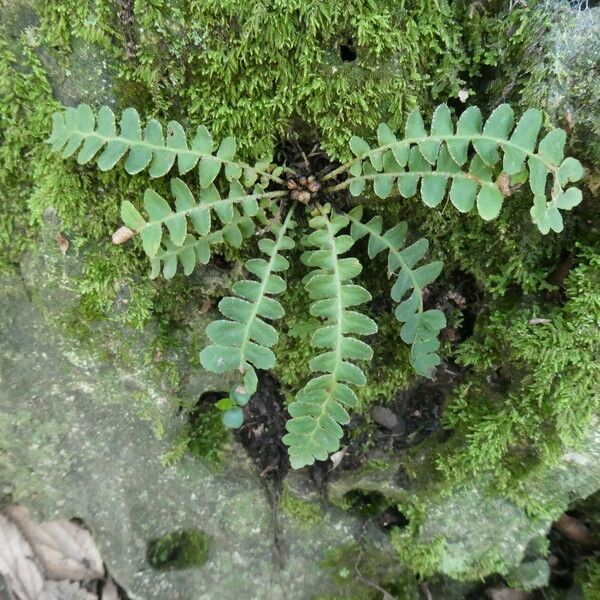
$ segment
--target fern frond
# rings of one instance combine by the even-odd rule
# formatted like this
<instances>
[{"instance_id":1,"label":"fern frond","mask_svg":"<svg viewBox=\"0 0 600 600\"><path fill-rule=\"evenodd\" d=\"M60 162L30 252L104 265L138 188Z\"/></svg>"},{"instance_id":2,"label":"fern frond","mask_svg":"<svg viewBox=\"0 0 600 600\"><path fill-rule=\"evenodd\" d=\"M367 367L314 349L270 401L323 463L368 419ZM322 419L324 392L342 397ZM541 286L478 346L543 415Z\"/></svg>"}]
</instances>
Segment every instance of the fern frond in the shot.
<instances>
[{"instance_id":1,"label":"fern frond","mask_svg":"<svg viewBox=\"0 0 600 600\"><path fill-rule=\"evenodd\" d=\"M140 235L145 252L151 258L155 257L160 249L166 228L168 241L175 247L182 247L188 239L188 220L196 233L203 237L210 233L212 224L213 211L223 225L233 224L222 230L224 241L236 248L240 247L244 236L239 226L240 220L236 207L241 208L243 215L248 218L256 216L259 210L258 200L278 197L286 193L281 191L265 192L257 184L253 194L246 194L242 186L235 180L229 183L229 195L223 199L214 184L201 190L198 203L187 185L180 178L172 178L171 183L171 191L175 199L175 211L167 201L151 189L147 189L144 195L144 207L148 215L147 221L130 201L124 201L121 206L121 217L124 224Z\"/></svg>"},{"instance_id":2,"label":"fern frond","mask_svg":"<svg viewBox=\"0 0 600 600\"><path fill-rule=\"evenodd\" d=\"M553 129L537 143L543 120L538 109L528 109L514 127L514 113L508 104L498 105L484 124L480 110L471 106L461 114L455 127L448 107L443 103L434 111L430 132L426 131L420 111L413 111L407 121L403 139L398 139L388 125L380 124L377 134L379 147L371 148L366 141L356 136L351 137L350 147L356 158L325 176L323 180L332 179L347 169L351 176L345 181L328 189L334 191L348 187L354 196L362 194L368 182L372 182L375 194L385 199L393 193L394 185L401 196L408 198L415 195L420 181L420 192L423 202L431 207L438 206L448 192L451 203L461 212L470 212L475 205L480 216L485 220L494 219L499 213L512 176L518 183L527 180L534 195L534 204L531 210L532 219L542 233L562 231L563 225L560 209L569 210L581 202L582 195L579 189L567 185L580 179L583 174L582 166L576 159L564 156L566 133L561 129Z\"/></svg>"},{"instance_id":3,"label":"fern frond","mask_svg":"<svg viewBox=\"0 0 600 600\"><path fill-rule=\"evenodd\" d=\"M315 230L307 237L307 243L317 248L303 254L303 262L314 268L305 279L305 286L313 302L310 308L310 314L326 321L312 336L312 347L328 349L312 359L309 364L311 371L324 373L309 381L289 407L291 418L287 424L288 433L283 437L283 442L288 445L292 468L300 468L317 460L325 460L328 454L337 450L343 433L341 426L349 422L349 416L345 407L356 407L358 398L348 384L361 386L367 382L363 371L350 361L372 359L372 350L367 344L347 334L370 335L377 332L377 326L374 321L358 312L349 309L370 300L371 296L364 288L349 282L363 270L357 258L341 258L353 245L353 239L348 235L336 235L350 223L347 217L335 214L330 218L325 209L321 209L321 214L311 219L310 226Z\"/></svg>"},{"instance_id":4,"label":"fern frond","mask_svg":"<svg viewBox=\"0 0 600 600\"><path fill-rule=\"evenodd\" d=\"M256 390L256 376L254 368L271 369L275 363L275 356L270 348L278 342L278 332L263 319L275 320L284 316L284 309L277 300L269 296L281 294L286 288L285 280L276 273L288 270L289 262L279 253L294 248L294 242L286 233L293 225L293 207L288 213L283 224L271 224L276 239L263 238L259 242L259 248L269 259L255 258L247 261L244 267L258 279L256 280L242 280L234 283L233 290L237 297L224 297L217 307L226 319L214 321L207 326L207 334L212 344L203 349L200 355L201 364L209 371L220 373L237 369L245 373L244 380L245 393L250 394Z\"/></svg>"},{"instance_id":5,"label":"fern frond","mask_svg":"<svg viewBox=\"0 0 600 600\"><path fill-rule=\"evenodd\" d=\"M260 176L265 187L269 181L283 183L277 175L266 171L270 161L260 161L254 167L234 159L236 151L235 137L228 137L222 140L215 153L215 145L209 131L203 126L197 127L196 133L189 143L185 130L177 121L168 121L166 140L161 123L154 119L149 119L142 131L139 114L134 108L127 108L122 112L118 132L114 112L107 105L100 108L96 117L88 104L81 104L53 114L53 129L50 137L47 141L51 146L52 151L60 152L64 159L78 151L77 160L79 164L85 164L97 156L96 161L100 170L110 170L127 155L124 167L129 174L136 174L148 168L151 177L156 178L166 175L177 161L179 174L186 174L199 164L199 183L202 188L210 187L223 168L226 178L230 181L240 179L243 175L245 187L252 187Z\"/></svg>"},{"instance_id":6,"label":"fern frond","mask_svg":"<svg viewBox=\"0 0 600 600\"><path fill-rule=\"evenodd\" d=\"M156 279L161 273L166 280L173 277L177 271L178 265L180 264L186 276L190 275L198 264L206 265L210 261L212 254L211 246L229 240L237 244L241 234L242 238L246 239L252 236L256 229L254 222L251 218L241 215L236 212L232 221L220 229L212 232L207 235L199 237L189 234L181 246L175 246L169 239L163 240L160 247L155 256L150 259L151 267L150 279Z\"/></svg>"},{"instance_id":7,"label":"fern frond","mask_svg":"<svg viewBox=\"0 0 600 600\"><path fill-rule=\"evenodd\" d=\"M419 374L430 378L433 368L439 364L440 359L436 352L439 347L438 335L441 329L447 325L444 313L439 310L424 310L423 299L423 289L437 278L443 267L442 261L435 261L416 267L428 251L429 244L427 239L423 238L404 248L407 230L407 222L401 222L383 233L383 221L381 216L374 217L366 223L362 223L363 207L359 205L346 215L352 222L350 236L356 241L368 235L368 255L372 259L386 249L388 253L388 273L393 274L399 273L391 290L391 297L398 304L395 310L395 317L403 324L400 333L401 340L411 345L410 361L413 367Z\"/></svg>"}]
</instances>

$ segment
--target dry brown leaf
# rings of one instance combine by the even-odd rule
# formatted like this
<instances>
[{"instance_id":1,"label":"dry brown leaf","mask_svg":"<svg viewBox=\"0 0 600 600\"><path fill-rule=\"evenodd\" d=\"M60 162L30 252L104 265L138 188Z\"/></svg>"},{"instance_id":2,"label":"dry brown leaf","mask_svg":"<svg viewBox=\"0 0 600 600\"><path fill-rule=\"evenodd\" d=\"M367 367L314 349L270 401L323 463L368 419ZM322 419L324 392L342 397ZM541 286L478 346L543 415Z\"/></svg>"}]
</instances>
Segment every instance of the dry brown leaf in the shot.
<instances>
[{"instance_id":1,"label":"dry brown leaf","mask_svg":"<svg viewBox=\"0 0 600 600\"><path fill-rule=\"evenodd\" d=\"M103 561L89 532L76 523L66 520L48 521L40 524L36 523L29 518L27 508L20 506L10 506L5 509L5 513L15 522L31 545L35 552L45 572L46 578L57 581L66 579L73 580L96 579L104 576Z\"/></svg>"},{"instance_id":2,"label":"dry brown leaf","mask_svg":"<svg viewBox=\"0 0 600 600\"><path fill-rule=\"evenodd\" d=\"M118 590L116 585L112 579L108 579L102 591L101 600L119 600L119 595Z\"/></svg>"},{"instance_id":3,"label":"dry brown leaf","mask_svg":"<svg viewBox=\"0 0 600 600\"><path fill-rule=\"evenodd\" d=\"M546 318L533 318L529 320L529 324L535 325L552 323L551 322L551 320Z\"/></svg>"},{"instance_id":4,"label":"dry brown leaf","mask_svg":"<svg viewBox=\"0 0 600 600\"><path fill-rule=\"evenodd\" d=\"M212 306L212 303L210 299L205 299L202 304L199 310L199 314L204 314L208 312Z\"/></svg>"},{"instance_id":5,"label":"dry brown leaf","mask_svg":"<svg viewBox=\"0 0 600 600\"><path fill-rule=\"evenodd\" d=\"M492 600L528 600L531 596L529 593L521 589L513 589L506 587L497 587L486 590L486 595Z\"/></svg>"},{"instance_id":6,"label":"dry brown leaf","mask_svg":"<svg viewBox=\"0 0 600 600\"><path fill-rule=\"evenodd\" d=\"M499 188L505 198L512 194L509 178L506 173L502 172L498 177L496 183L497 187Z\"/></svg>"},{"instance_id":7,"label":"dry brown leaf","mask_svg":"<svg viewBox=\"0 0 600 600\"><path fill-rule=\"evenodd\" d=\"M332 471L338 467L346 454L348 450L348 446L343 446L342 449L330 455L330 459L332 463L332 468L329 470Z\"/></svg>"},{"instance_id":8,"label":"dry brown leaf","mask_svg":"<svg viewBox=\"0 0 600 600\"><path fill-rule=\"evenodd\" d=\"M3 576L11 592L21 600L39 600L44 597L42 590L44 582L40 568L36 562L34 553L30 545L18 528L16 524L0 513L0 572Z\"/></svg>"},{"instance_id":9,"label":"dry brown leaf","mask_svg":"<svg viewBox=\"0 0 600 600\"><path fill-rule=\"evenodd\" d=\"M65 255L68 250L69 246L69 242L59 231L55 236L55 238L59 247L59 248L63 255Z\"/></svg>"},{"instance_id":10,"label":"dry brown leaf","mask_svg":"<svg viewBox=\"0 0 600 600\"><path fill-rule=\"evenodd\" d=\"M137 233L125 226L121 226L120 228L115 231L112 235L112 240L113 244L119 245L124 243L133 237Z\"/></svg>"}]
</instances>

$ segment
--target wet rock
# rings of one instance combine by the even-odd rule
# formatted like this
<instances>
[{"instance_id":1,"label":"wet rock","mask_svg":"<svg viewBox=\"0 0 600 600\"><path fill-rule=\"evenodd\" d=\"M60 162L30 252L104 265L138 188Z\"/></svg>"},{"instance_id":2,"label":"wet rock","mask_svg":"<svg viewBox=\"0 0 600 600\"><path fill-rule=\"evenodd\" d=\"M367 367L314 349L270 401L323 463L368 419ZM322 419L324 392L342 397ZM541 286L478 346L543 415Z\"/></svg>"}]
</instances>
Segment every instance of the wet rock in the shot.
<instances>
[{"instance_id":1,"label":"wet rock","mask_svg":"<svg viewBox=\"0 0 600 600\"><path fill-rule=\"evenodd\" d=\"M600 426L596 421L576 450L568 450L554 466L535 470L525 477L506 496L490 490L494 478L489 474L482 474L468 483L462 483L440 495L424 494L419 504L423 519L414 530L399 532L394 541L399 553L406 546L412 550L419 548L435 555L436 570L454 579L466 580L484 576L494 572L505 574L514 572L522 586L529 576L534 582L543 580L548 571L535 559L544 557L543 541L554 521L575 498L586 498L600 487ZM537 507L538 515L528 514L522 506L528 503ZM533 557L531 548L538 548Z\"/></svg>"},{"instance_id":2,"label":"wet rock","mask_svg":"<svg viewBox=\"0 0 600 600\"><path fill-rule=\"evenodd\" d=\"M575 141L594 163L596 169L600 169L600 107L597 100L600 95L600 79L598 75L600 68L600 6L579 11L563 11L553 24L548 34L547 44L549 56L543 56L544 67L539 67L549 70L542 84L548 86L548 109L557 123L562 124L573 130L572 134Z\"/></svg>"},{"instance_id":3,"label":"wet rock","mask_svg":"<svg viewBox=\"0 0 600 600\"><path fill-rule=\"evenodd\" d=\"M286 475L284 484L293 495L304 501L311 502L318 501L320 498L319 491L315 482L311 477L309 470L290 470Z\"/></svg>"},{"instance_id":4,"label":"wet rock","mask_svg":"<svg viewBox=\"0 0 600 600\"><path fill-rule=\"evenodd\" d=\"M550 569L547 559L538 558L534 560L525 561L507 576L507 580L511 587L530 591L547 586L550 578Z\"/></svg>"}]
</instances>

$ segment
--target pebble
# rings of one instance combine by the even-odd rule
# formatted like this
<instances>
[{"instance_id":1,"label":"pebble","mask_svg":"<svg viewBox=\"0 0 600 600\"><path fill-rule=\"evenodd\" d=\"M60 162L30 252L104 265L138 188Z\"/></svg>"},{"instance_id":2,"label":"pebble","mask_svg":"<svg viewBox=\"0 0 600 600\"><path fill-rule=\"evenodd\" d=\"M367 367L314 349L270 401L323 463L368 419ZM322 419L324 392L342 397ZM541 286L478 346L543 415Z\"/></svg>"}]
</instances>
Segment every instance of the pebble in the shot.
<instances>
[{"instance_id":1,"label":"pebble","mask_svg":"<svg viewBox=\"0 0 600 600\"><path fill-rule=\"evenodd\" d=\"M387 429L392 430L396 427L398 420L396 415L393 411L386 407L377 405L372 408L371 412L371 416L374 421L379 425Z\"/></svg>"}]
</instances>

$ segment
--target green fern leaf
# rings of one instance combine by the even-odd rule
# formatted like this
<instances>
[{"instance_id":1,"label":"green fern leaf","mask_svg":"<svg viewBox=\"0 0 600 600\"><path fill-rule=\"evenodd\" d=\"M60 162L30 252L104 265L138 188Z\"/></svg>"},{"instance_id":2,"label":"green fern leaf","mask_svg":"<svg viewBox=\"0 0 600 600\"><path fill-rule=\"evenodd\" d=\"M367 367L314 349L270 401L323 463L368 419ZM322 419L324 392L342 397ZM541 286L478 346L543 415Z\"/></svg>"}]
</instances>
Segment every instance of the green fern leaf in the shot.
<instances>
[{"instance_id":1,"label":"green fern leaf","mask_svg":"<svg viewBox=\"0 0 600 600\"><path fill-rule=\"evenodd\" d=\"M563 228L561 210L571 210L571 202L558 201L567 190L567 185L580 179L583 173L581 165L576 159L569 157L563 160L566 135L563 130L553 129L537 144L543 120L538 109L528 109L515 126L513 111L508 104L499 105L484 123L478 108L470 107L460 115L455 130L449 108L443 103L434 112L429 134L419 111L413 111L408 117L405 129L405 139L398 139L387 124L381 124L377 130L378 147L371 148L366 141L353 137L350 145L356 158L325 176L324 180L331 179L348 169L349 177L345 182L329 187L330 192L348 187L352 195L359 196L364 192L367 182L372 182L374 193L382 199L394 194L394 183L401 197L412 198L419 189L423 202L431 207L437 207L448 193L452 204L461 212L468 212L476 207L481 219L492 220L500 213L504 198L500 175L504 178L524 171L535 199L531 212L532 219L542 233ZM549 198L546 192L548 177L552 182Z\"/></svg>"},{"instance_id":2,"label":"green fern leaf","mask_svg":"<svg viewBox=\"0 0 600 600\"><path fill-rule=\"evenodd\" d=\"M186 174L198 165L200 187L205 188L211 186L223 167L228 181L240 178L244 170L254 174L247 187L254 185L257 176L261 175L263 188L271 181L283 183L278 176L267 171L269 163L257 163L254 167L235 160L236 144L234 137L225 138L213 155L215 145L206 127L199 126L194 137L189 144L185 130L177 121L169 121L165 135L161 123L151 118L142 130L139 114L134 108L127 108L122 113L118 129L113 111L107 105L100 108L96 117L87 103L52 114L53 128L48 142L53 152L60 152L63 158L70 157L78 151L77 160L81 165L95 159L101 171L110 170L127 155L124 167L129 174L135 174L148 169L150 176L156 178L167 174L177 161L179 174Z\"/></svg>"},{"instance_id":3,"label":"green fern leaf","mask_svg":"<svg viewBox=\"0 0 600 600\"><path fill-rule=\"evenodd\" d=\"M240 247L244 236L239 228L241 222L248 228L247 221L241 221L236 207L241 208L242 216L250 218L258 214L258 200L278 197L286 193L279 191L265 193L257 183L253 194L246 194L239 182L233 180L230 184L228 197L222 198L216 187L212 185L200 191L200 198L197 202L187 185L180 178L173 178L171 182L171 191L175 199L175 211L161 196L151 189L146 190L144 197L144 206L149 218L145 219L129 201L122 202L121 215L124 224L140 235L146 254L151 258L155 257L159 251L166 230L168 243L176 247L182 247L188 238L188 225L203 238L210 233L212 225L212 213L214 212L223 225L233 224L231 227L221 229L223 238L232 247Z\"/></svg>"},{"instance_id":4,"label":"green fern leaf","mask_svg":"<svg viewBox=\"0 0 600 600\"><path fill-rule=\"evenodd\" d=\"M287 424L288 432L282 440L288 446L292 468L300 468L317 460L325 460L329 454L337 450L343 433L341 426L350 420L346 407L355 407L358 401L350 385L362 386L366 383L365 374L351 361L372 359L372 351L369 346L355 337L377 333L377 325L370 319L352 308L369 300L371 296L365 289L350 282L363 270L356 258L341 258L354 245L351 236L337 234L350 223L347 217L334 214L330 217L324 207L309 223L314 230L307 238L306 243L316 249L306 252L301 260L315 269L305 277L305 286L313 302L310 308L311 315L324 320L323 326L316 330L312 339L312 347L325 350L310 361L309 366L312 371L324 373L309 381L289 407L291 418Z\"/></svg>"},{"instance_id":5,"label":"green fern leaf","mask_svg":"<svg viewBox=\"0 0 600 600\"><path fill-rule=\"evenodd\" d=\"M269 259L256 258L248 260L245 265L246 269L255 276L257 280L242 280L235 283L233 289L236 296L223 298L218 307L225 319L212 322L207 328L207 334L212 343L201 351L200 356L201 363L207 370L219 373L237 369L246 374L245 381L246 393L251 394L256 390L256 377L254 369L271 369L275 363L275 356L270 348L278 342L278 332L265 320L275 320L284 316L283 308L277 300L269 296L281 294L286 288L285 280L277 274L288 269L289 264L280 252L294 248L294 242L286 233L293 225L293 209L290 209L282 225L271 224L276 239L262 239L259 243L260 249Z\"/></svg>"},{"instance_id":6,"label":"green fern leaf","mask_svg":"<svg viewBox=\"0 0 600 600\"><path fill-rule=\"evenodd\" d=\"M253 219L240 214L236 211L231 222L220 229L199 237L188 234L181 246L174 245L169 239L165 239L156 253L150 260L151 266L151 279L157 278L161 273L166 280L172 278L177 271L180 264L183 269L183 273L187 276L193 272L197 264L206 265L210 261L212 254L212 246L225 241L234 247L239 247L242 240L250 237L254 234L256 229Z\"/></svg>"},{"instance_id":7,"label":"green fern leaf","mask_svg":"<svg viewBox=\"0 0 600 600\"><path fill-rule=\"evenodd\" d=\"M439 346L437 336L446 323L444 314L438 310L423 310L423 289L437 278L442 268L442 262L436 261L414 268L422 260L428 249L428 241L423 238L408 247L404 247L407 229L407 225L404 221L383 233L383 222L381 216L376 216L366 223L362 222L363 209L360 205L346 215L352 224L350 234L355 241L368 235L368 254L371 259L387 249L388 255L388 272L398 275L391 291L392 299L398 303L395 312L396 318L403 323L400 333L401 339L411 346L411 363L416 371L423 376L430 377L434 367L439 364L440 359L436 352Z\"/></svg>"}]
</instances>

